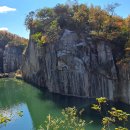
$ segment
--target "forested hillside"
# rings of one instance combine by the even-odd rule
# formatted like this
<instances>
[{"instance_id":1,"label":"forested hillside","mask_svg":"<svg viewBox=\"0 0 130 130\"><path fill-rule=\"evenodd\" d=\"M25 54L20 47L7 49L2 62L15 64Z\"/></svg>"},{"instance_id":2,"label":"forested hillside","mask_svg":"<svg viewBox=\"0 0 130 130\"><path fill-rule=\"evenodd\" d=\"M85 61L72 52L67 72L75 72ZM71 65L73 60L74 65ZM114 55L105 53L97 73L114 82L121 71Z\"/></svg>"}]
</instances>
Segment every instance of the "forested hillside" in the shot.
<instances>
[{"instance_id":1,"label":"forested hillside","mask_svg":"<svg viewBox=\"0 0 130 130\"><path fill-rule=\"evenodd\" d=\"M12 45L27 45L28 41L28 40L17 35L10 33L6 31L0 31L0 48L5 47L5 45L9 44Z\"/></svg>"}]
</instances>

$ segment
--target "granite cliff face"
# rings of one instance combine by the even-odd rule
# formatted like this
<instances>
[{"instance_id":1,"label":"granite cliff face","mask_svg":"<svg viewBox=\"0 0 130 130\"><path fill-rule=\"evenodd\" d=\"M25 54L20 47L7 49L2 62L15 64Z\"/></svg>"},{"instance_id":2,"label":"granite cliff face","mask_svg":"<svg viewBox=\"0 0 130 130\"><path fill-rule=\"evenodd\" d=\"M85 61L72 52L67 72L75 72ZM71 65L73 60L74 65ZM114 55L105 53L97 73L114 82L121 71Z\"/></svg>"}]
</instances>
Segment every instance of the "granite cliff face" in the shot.
<instances>
[{"instance_id":1,"label":"granite cliff face","mask_svg":"<svg viewBox=\"0 0 130 130\"><path fill-rule=\"evenodd\" d=\"M31 38L27 48L24 54L22 69L23 74L23 78L27 81L35 84L39 86L48 88L50 92L60 93L61 94L77 96L86 97L97 97L104 96L110 99L114 99L114 94L116 90L117 73L114 61L112 52L110 47L110 43L107 41L103 41L99 39L95 39L88 37L84 39L79 38L76 33L68 30L65 30L63 34L58 42L53 44L45 44L40 48Z\"/></svg>"},{"instance_id":2,"label":"granite cliff face","mask_svg":"<svg viewBox=\"0 0 130 130\"><path fill-rule=\"evenodd\" d=\"M7 31L1 30L0 31L0 73L10 72L15 71L20 68L20 67L22 60L22 54L23 50L27 44L28 42L28 40L19 36L15 34L13 34Z\"/></svg>"},{"instance_id":3,"label":"granite cliff face","mask_svg":"<svg viewBox=\"0 0 130 130\"><path fill-rule=\"evenodd\" d=\"M0 48L0 73L3 72L3 48Z\"/></svg>"},{"instance_id":4,"label":"granite cliff face","mask_svg":"<svg viewBox=\"0 0 130 130\"><path fill-rule=\"evenodd\" d=\"M13 72L20 68L20 67L22 63L22 54L24 47L21 45L11 45L7 44L5 47L5 49L3 55L3 71L6 73Z\"/></svg>"},{"instance_id":5,"label":"granite cliff face","mask_svg":"<svg viewBox=\"0 0 130 130\"><path fill-rule=\"evenodd\" d=\"M117 86L118 84L117 89L118 87L116 94L117 92L117 96L119 100L128 104L130 104L130 63L120 63L119 65L118 63L119 75L119 80Z\"/></svg>"},{"instance_id":6,"label":"granite cliff face","mask_svg":"<svg viewBox=\"0 0 130 130\"><path fill-rule=\"evenodd\" d=\"M22 53L24 49L24 46L22 45L11 45L7 44L5 47L1 48L0 49L0 73L6 73L13 72L20 68L20 67L22 63Z\"/></svg>"}]
</instances>

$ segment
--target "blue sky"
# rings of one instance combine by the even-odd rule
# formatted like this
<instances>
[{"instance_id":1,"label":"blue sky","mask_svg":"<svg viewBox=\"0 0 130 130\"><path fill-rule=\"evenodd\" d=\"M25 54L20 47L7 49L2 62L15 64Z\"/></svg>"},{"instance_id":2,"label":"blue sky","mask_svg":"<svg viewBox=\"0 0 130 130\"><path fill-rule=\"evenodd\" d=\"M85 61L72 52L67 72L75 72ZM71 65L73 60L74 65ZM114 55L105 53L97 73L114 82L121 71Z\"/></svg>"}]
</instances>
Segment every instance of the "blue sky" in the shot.
<instances>
[{"instance_id":1,"label":"blue sky","mask_svg":"<svg viewBox=\"0 0 130 130\"><path fill-rule=\"evenodd\" d=\"M26 38L28 38L29 34L29 33L26 29L24 25L24 22L25 18L29 11L30 11L45 7L52 7L56 5L58 3L64 3L68 0L0 0L0 30L8 30L8 31ZM130 0L77 0L81 3L85 3L89 5L91 4L98 5L102 6L102 8L105 8L105 5L113 3L118 3L121 5L116 9L116 13L121 16L123 17L127 17L130 12Z\"/></svg>"}]
</instances>

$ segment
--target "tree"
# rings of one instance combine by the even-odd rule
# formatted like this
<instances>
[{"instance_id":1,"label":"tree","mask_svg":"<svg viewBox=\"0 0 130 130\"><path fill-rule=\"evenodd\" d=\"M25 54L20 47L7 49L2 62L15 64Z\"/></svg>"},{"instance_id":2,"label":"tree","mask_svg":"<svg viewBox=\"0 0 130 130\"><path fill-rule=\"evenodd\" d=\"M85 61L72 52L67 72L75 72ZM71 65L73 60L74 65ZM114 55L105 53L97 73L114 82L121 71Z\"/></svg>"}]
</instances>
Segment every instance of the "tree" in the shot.
<instances>
[{"instance_id":1,"label":"tree","mask_svg":"<svg viewBox=\"0 0 130 130\"><path fill-rule=\"evenodd\" d=\"M30 13L26 16L25 20L25 24L26 28L27 29L31 30L33 26L33 21L35 16L35 12L33 11L29 12Z\"/></svg>"},{"instance_id":2,"label":"tree","mask_svg":"<svg viewBox=\"0 0 130 130\"><path fill-rule=\"evenodd\" d=\"M82 109L79 113L75 107L72 108L70 107L67 108L63 109L61 113L63 115L59 118L55 118L50 115L48 115L48 116L43 127L41 126L39 130L85 130L85 126L88 124L85 122L86 121L82 119L78 116L82 114L83 110Z\"/></svg>"},{"instance_id":3,"label":"tree","mask_svg":"<svg viewBox=\"0 0 130 130\"><path fill-rule=\"evenodd\" d=\"M128 38L130 38L130 14L125 20L126 27L128 34Z\"/></svg>"},{"instance_id":4,"label":"tree","mask_svg":"<svg viewBox=\"0 0 130 130\"><path fill-rule=\"evenodd\" d=\"M89 11L89 24L92 30L96 31L98 34L99 36L99 32L103 32L105 29L107 22L107 15L108 15L106 11L101 9L102 8L98 6L94 7L93 5L91 5Z\"/></svg>"},{"instance_id":5,"label":"tree","mask_svg":"<svg viewBox=\"0 0 130 130\"><path fill-rule=\"evenodd\" d=\"M49 8L43 8L45 9L41 9L36 12L35 25L35 32L33 33L38 32L46 33L46 32L48 29L50 25L50 24L56 17L53 9Z\"/></svg>"},{"instance_id":6,"label":"tree","mask_svg":"<svg viewBox=\"0 0 130 130\"><path fill-rule=\"evenodd\" d=\"M114 129L117 130L128 130L128 128L126 128L126 123L128 120L128 116L129 118L130 114L127 113L122 110L120 110L114 107L113 106L110 110L106 111L106 116L104 116L104 114L102 112L104 107L106 107L103 105L107 105L107 99L104 97L99 97L101 98L96 98L97 104L93 104L92 109L97 111L100 112L101 115L103 115L102 118L102 126L103 124L102 130L111 130L111 127L109 127L113 124L115 124L117 128ZM119 127L119 123L120 121L120 125Z\"/></svg>"},{"instance_id":7,"label":"tree","mask_svg":"<svg viewBox=\"0 0 130 130\"><path fill-rule=\"evenodd\" d=\"M103 9L99 6L95 6L91 5L90 7L84 4L78 4L78 1L70 0L68 0L67 4L59 4L57 5L53 8L45 8L38 10L35 12L30 12L27 16L25 20L25 24L28 29L33 30L30 34L36 34L34 33L40 32L45 36L47 36L49 42L50 41L54 41L59 38L60 31L64 29L68 29L76 32L81 36L83 36L91 32L91 34L105 37L106 38L111 40L119 36L119 35L123 35L125 39L128 34L130 38L129 22L130 23L129 17L125 20L115 14L115 10L119 5L118 3L110 4L107 5L106 9Z\"/></svg>"},{"instance_id":8,"label":"tree","mask_svg":"<svg viewBox=\"0 0 130 130\"><path fill-rule=\"evenodd\" d=\"M115 15L115 9L121 4L117 3L112 3L114 4L109 4L107 5L106 10L109 14L111 16Z\"/></svg>"},{"instance_id":9,"label":"tree","mask_svg":"<svg viewBox=\"0 0 130 130\"><path fill-rule=\"evenodd\" d=\"M74 16L72 17L74 21L74 24L76 24L76 28L78 32L82 32L86 31L86 27L88 26L89 14L89 9L86 5L82 4L80 5L79 5L77 10L74 12Z\"/></svg>"},{"instance_id":10,"label":"tree","mask_svg":"<svg viewBox=\"0 0 130 130\"><path fill-rule=\"evenodd\" d=\"M108 4L106 8L106 10L109 14L109 22L106 30L108 31L106 32L112 32L114 28L114 21L113 17L115 14L115 9L121 4L117 3L113 3L115 4Z\"/></svg>"},{"instance_id":11,"label":"tree","mask_svg":"<svg viewBox=\"0 0 130 130\"><path fill-rule=\"evenodd\" d=\"M41 125L39 129L40 130L86 130L86 126L89 124L90 125L93 121L88 122L88 123L84 120L80 118L80 117L84 111L84 109L81 109L79 112L74 106L73 108L69 107L62 110L61 115L60 117L53 117L50 115L48 115L46 119L43 128ZM107 112L106 116L103 116L101 121L103 126L102 129L103 130L111 130L111 126L112 124L116 125L116 129L115 127L114 130L128 130L125 125L125 124L128 120L128 118L130 115L122 110L117 109L114 107L113 107L109 110L105 112ZM98 112L103 115L102 113L103 107L103 105L106 105L108 101L105 97L100 97L102 98L96 98L97 104L93 104L92 107L92 109L97 111ZM119 124L124 126L119 126L118 122L121 122L121 124Z\"/></svg>"}]
</instances>

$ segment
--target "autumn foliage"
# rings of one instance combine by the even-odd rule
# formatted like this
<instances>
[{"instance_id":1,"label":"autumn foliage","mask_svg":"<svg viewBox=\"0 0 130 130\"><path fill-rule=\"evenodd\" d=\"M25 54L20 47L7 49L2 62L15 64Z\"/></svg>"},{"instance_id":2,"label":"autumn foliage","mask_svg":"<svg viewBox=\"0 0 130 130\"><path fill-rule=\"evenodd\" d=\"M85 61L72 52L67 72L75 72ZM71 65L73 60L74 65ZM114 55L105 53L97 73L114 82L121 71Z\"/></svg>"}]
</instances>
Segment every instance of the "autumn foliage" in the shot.
<instances>
[{"instance_id":1,"label":"autumn foliage","mask_svg":"<svg viewBox=\"0 0 130 130\"><path fill-rule=\"evenodd\" d=\"M8 44L11 45L27 45L28 41L28 40L17 35L10 33L6 31L0 31L0 46L1 48Z\"/></svg>"},{"instance_id":2,"label":"autumn foliage","mask_svg":"<svg viewBox=\"0 0 130 130\"><path fill-rule=\"evenodd\" d=\"M126 48L130 48L130 16L126 17L128 18L123 18L119 16L115 13L115 9L120 5L117 3L107 5L105 9L103 9L99 6L89 5L91 6L89 6L85 4L78 4L78 2L73 2L69 3L70 1L66 4L57 4L55 7L51 8L46 8L40 9L34 12L34 11L30 12L27 16L25 20L25 22L26 28L30 30L33 40L39 43L42 45L45 43L54 43L58 40L64 29L69 29L69 30L77 32L77 33L80 37L84 36L84 38L89 35L94 36L108 40L110 40L112 44L114 54L117 60L119 60L126 57L126 55L128 56L125 51ZM37 38L38 34L42 35L38 37Z\"/></svg>"}]
</instances>

